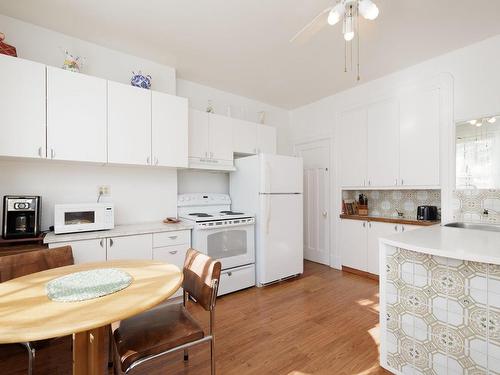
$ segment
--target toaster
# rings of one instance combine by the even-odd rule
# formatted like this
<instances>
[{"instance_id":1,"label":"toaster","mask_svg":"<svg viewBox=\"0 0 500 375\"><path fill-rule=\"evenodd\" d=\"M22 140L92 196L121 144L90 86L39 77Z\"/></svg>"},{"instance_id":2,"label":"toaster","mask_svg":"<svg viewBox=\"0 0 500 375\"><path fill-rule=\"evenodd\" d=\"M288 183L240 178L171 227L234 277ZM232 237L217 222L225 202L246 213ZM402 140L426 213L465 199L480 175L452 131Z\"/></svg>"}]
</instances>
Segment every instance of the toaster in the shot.
<instances>
[{"instance_id":1,"label":"toaster","mask_svg":"<svg viewBox=\"0 0 500 375\"><path fill-rule=\"evenodd\" d=\"M424 205L422 206L418 206L417 211L417 220L426 220L430 221L437 220L438 218L438 210L437 206L430 206Z\"/></svg>"}]
</instances>

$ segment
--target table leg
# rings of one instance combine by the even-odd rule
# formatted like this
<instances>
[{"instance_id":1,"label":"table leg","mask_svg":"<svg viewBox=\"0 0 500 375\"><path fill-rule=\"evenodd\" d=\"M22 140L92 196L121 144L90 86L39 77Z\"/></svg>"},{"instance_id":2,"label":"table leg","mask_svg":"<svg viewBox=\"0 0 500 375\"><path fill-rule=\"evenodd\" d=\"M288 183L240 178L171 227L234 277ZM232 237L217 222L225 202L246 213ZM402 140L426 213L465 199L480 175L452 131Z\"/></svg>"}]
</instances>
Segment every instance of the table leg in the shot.
<instances>
[{"instance_id":1,"label":"table leg","mask_svg":"<svg viewBox=\"0 0 500 375\"><path fill-rule=\"evenodd\" d=\"M108 334L108 327L101 327L83 332L74 334L73 339L73 375L102 375L103 371L106 367L107 361L107 348L105 344L105 335Z\"/></svg>"}]
</instances>

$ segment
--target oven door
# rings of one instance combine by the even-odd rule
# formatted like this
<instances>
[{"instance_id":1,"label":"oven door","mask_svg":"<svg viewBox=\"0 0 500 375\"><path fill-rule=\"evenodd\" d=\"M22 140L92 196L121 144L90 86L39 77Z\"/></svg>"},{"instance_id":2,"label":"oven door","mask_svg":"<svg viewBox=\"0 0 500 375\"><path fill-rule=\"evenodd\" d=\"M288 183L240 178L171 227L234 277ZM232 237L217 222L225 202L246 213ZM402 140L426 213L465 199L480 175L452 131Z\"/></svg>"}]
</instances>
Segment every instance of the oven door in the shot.
<instances>
[{"instance_id":1,"label":"oven door","mask_svg":"<svg viewBox=\"0 0 500 375\"><path fill-rule=\"evenodd\" d=\"M212 229L206 229L198 228L195 233L194 240L195 249L200 251L215 259L220 260L222 264L222 269L231 268L253 263L255 262L255 251L254 228L254 223L248 225L234 226Z\"/></svg>"}]
</instances>

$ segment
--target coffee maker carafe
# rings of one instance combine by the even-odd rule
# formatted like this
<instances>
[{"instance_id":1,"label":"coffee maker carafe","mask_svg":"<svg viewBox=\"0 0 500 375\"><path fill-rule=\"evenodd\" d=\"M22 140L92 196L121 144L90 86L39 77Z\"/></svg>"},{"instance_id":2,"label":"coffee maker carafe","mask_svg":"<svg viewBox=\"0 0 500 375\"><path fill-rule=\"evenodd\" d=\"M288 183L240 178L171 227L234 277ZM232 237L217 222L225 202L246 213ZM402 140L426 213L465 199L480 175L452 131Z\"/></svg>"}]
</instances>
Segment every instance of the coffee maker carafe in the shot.
<instances>
[{"instance_id":1,"label":"coffee maker carafe","mask_svg":"<svg viewBox=\"0 0 500 375\"><path fill-rule=\"evenodd\" d=\"M4 196L3 205L3 224L2 237L5 239L18 239L36 237L40 234L40 218L41 196Z\"/></svg>"}]
</instances>

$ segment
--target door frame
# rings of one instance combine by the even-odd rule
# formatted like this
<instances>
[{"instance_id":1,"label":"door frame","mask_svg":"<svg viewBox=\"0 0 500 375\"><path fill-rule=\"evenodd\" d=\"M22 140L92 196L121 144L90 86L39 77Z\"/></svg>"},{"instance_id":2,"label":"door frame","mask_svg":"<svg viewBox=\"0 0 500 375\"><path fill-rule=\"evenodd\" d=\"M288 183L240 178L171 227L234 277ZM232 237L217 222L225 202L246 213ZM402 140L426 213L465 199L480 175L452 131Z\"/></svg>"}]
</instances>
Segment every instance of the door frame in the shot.
<instances>
[{"instance_id":1,"label":"door frame","mask_svg":"<svg viewBox=\"0 0 500 375\"><path fill-rule=\"evenodd\" d=\"M333 259L334 255L334 249L332 248L333 240L332 235L334 232L334 221L332 217L334 201L333 197L334 179L335 174L332 168L332 160L334 153L334 148L333 137L330 135L326 135L322 136L310 138L302 141L294 142L293 147L293 155L298 157L298 149L304 146L325 143L329 149L329 157L327 161L327 166L329 174L329 189L328 218L327 229L328 227L328 251L329 255L328 262L328 266L333 267L335 263Z\"/></svg>"}]
</instances>

